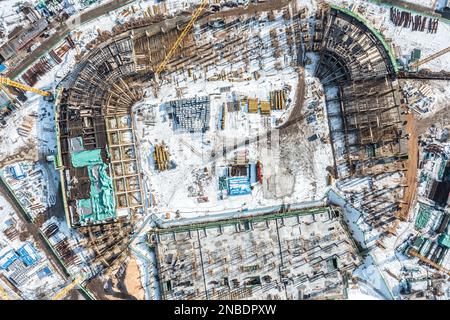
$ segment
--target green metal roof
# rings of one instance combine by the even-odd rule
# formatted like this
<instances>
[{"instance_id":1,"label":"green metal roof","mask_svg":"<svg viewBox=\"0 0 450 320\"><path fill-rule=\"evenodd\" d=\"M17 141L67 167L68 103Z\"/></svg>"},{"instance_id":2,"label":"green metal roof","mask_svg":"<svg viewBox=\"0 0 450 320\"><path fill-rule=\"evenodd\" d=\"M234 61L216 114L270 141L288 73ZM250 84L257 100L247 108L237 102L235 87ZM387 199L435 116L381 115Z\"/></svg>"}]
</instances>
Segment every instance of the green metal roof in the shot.
<instances>
[{"instance_id":1,"label":"green metal roof","mask_svg":"<svg viewBox=\"0 0 450 320\"><path fill-rule=\"evenodd\" d=\"M412 247L418 251L419 251L420 247L421 247L425 240L422 236L418 236L420 237L417 237L412 245Z\"/></svg>"},{"instance_id":2,"label":"green metal roof","mask_svg":"<svg viewBox=\"0 0 450 320\"><path fill-rule=\"evenodd\" d=\"M71 153L72 166L77 167L87 167L90 183L90 199L81 199L76 202L78 206L92 209L92 214L81 215L80 220L83 222L87 220L101 221L116 217L115 208L114 190L111 177L108 175L107 171L108 165L103 162L101 155L101 149L95 149Z\"/></svg>"},{"instance_id":3,"label":"green metal roof","mask_svg":"<svg viewBox=\"0 0 450 320\"><path fill-rule=\"evenodd\" d=\"M72 165L77 168L80 167L90 166L92 165L99 164L103 163L101 156L101 149L96 149L92 150L84 150L86 151L73 152L71 155Z\"/></svg>"},{"instance_id":4,"label":"green metal roof","mask_svg":"<svg viewBox=\"0 0 450 320\"><path fill-rule=\"evenodd\" d=\"M439 236L438 241L439 244L448 248L450 248L450 235L448 234L443 234Z\"/></svg>"},{"instance_id":5,"label":"green metal roof","mask_svg":"<svg viewBox=\"0 0 450 320\"><path fill-rule=\"evenodd\" d=\"M115 211L115 203L113 186L112 179L108 175L106 171L108 166L103 163L97 167L97 175L93 173L95 169L93 166L88 166L88 172L90 180L90 192L94 217L94 220L99 221L105 220L116 216Z\"/></svg>"},{"instance_id":6,"label":"green metal roof","mask_svg":"<svg viewBox=\"0 0 450 320\"><path fill-rule=\"evenodd\" d=\"M420 59L421 57L421 50L419 49L413 49L411 56L411 60L414 61L416 61Z\"/></svg>"},{"instance_id":7,"label":"green metal roof","mask_svg":"<svg viewBox=\"0 0 450 320\"><path fill-rule=\"evenodd\" d=\"M415 228L418 230L420 230L424 228L427 224L431 216L430 208L427 207L420 204L419 211L416 218L415 223Z\"/></svg>"}]
</instances>

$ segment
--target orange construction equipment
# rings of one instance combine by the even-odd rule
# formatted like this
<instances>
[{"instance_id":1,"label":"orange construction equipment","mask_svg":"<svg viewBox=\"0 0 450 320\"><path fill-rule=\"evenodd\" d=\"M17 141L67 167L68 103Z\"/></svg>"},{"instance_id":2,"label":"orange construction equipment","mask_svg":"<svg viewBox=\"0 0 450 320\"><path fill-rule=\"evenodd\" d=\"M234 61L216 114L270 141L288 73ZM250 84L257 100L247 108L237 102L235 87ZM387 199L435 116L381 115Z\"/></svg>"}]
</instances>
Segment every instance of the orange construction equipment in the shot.
<instances>
[{"instance_id":1,"label":"orange construction equipment","mask_svg":"<svg viewBox=\"0 0 450 320\"><path fill-rule=\"evenodd\" d=\"M169 156L168 152L165 147L164 144L160 144L155 146L154 154L154 158L158 169L160 171L168 170L169 168Z\"/></svg>"},{"instance_id":2,"label":"orange construction equipment","mask_svg":"<svg viewBox=\"0 0 450 320\"><path fill-rule=\"evenodd\" d=\"M285 108L286 98L286 94L285 90L274 90L276 91L271 91L269 94L270 97L269 102L270 100L270 106L272 110L281 110Z\"/></svg>"},{"instance_id":3,"label":"orange construction equipment","mask_svg":"<svg viewBox=\"0 0 450 320\"><path fill-rule=\"evenodd\" d=\"M249 98L248 101L248 113L258 113L258 100L257 98L253 99L254 98Z\"/></svg>"},{"instance_id":4,"label":"orange construction equipment","mask_svg":"<svg viewBox=\"0 0 450 320\"><path fill-rule=\"evenodd\" d=\"M270 103L269 101L260 101L260 111L262 115L270 115L271 112Z\"/></svg>"}]
</instances>

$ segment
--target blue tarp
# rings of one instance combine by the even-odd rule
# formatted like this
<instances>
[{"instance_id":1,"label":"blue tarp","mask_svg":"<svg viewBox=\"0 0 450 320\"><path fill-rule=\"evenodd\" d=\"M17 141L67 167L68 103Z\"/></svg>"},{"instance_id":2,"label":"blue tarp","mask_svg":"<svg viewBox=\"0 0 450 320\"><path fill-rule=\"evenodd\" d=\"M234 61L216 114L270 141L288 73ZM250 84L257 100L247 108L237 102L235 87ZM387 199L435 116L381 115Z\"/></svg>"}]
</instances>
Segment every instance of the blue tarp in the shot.
<instances>
[{"instance_id":1,"label":"blue tarp","mask_svg":"<svg viewBox=\"0 0 450 320\"><path fill-rule=\"evenodd\" d=\"M26 177L26 173L20 165L21 164L17 164L10 167L10 172L12 175L14 179L18 180L22 179Z\"/></svg>"},{"instance_id":2,"label":"blue tarp","mask_svg":"<svg viewBox=\"0 0 450 320\"><path fill-rule=\"evenodd\" d=\"M2 72L6 70L7 68L5 65L1 64L0 65L0 72Z\"/></svg>"},{"instance_id":3,"label":"blue tarp","mask_svg":"<svg viewBox=\"0 0 450 320\"><path fill-rule=\"evenodd\" d=\"M44 267L46 268L43 268L37 272L37 277L38 275L39 279L41 279L52 274L51 269L50 271L49 267Z\"/></svg>"},{"instance_id":4,"label":"blue tarp","mask_svg":"<svg viewBox=\"0 0 450 320\"><path fill-rule=\"evenodd\" d=\"M228 193L230 196L239 195L243 195L250 194L251 192L251 188L249 179L246 177L234 177L232 178L228 178Z\"/></svg>"},{"instance_id":5,"label":"blue tarp","mask_svg":"<svg viewBox=\"0 0 450 320\"><path fill-rule=\"evenodd\" d=\"M250 177L250 184L256 183L257 181L257 171L256 164L251 164L249 165Z\"/></svg>"},{"instance_id":6,"label":"blue tarp","mask_svg":"<svg viewBox=\"0 0 450 320\"><path fill-rule=\"evenodd\" d=\"M2 269L4 270L8 268L18 257L18 256L13 250L9 250L7 253L0 257L0 269Z\"/></svg>"},{"instance_id":7,"label":"blue tarp","mask_svg":"<svg viewBox=\"0 0 450 320\"><path fill-rule=\"evenodd\" d=\"M39 256L37 251L31 244L27 242L26 244L17 250L17 253L22 261L26 266L31 266L35 264L36 262L40 260L40 256Z\"/></svg>"}]
</instances>

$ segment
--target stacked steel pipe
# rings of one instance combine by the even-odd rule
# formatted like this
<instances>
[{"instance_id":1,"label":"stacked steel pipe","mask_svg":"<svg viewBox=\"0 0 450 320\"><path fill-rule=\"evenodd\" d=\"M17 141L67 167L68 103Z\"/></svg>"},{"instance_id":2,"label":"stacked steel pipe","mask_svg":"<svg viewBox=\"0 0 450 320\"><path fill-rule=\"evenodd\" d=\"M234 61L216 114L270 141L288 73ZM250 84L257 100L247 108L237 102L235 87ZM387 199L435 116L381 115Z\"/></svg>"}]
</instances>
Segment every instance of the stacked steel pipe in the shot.
<instances>
[{"instance_id":1,"label":"stacked steel pipe","mask_svg":"<svg viewBox=\"0 0 450 320\"><path fill-rule=\"evenodd\" d=\"M406 28L412 27L411 28L412 31L418 31L422 32L426 30L427 33L436 33L437 31L439 20L425 17L418 15L413 16L410 12L404 11L399 10L391 6L390 11L390 18L391 22L393 22L395 26L400 26Z\"/></svg>"}]
</instances>

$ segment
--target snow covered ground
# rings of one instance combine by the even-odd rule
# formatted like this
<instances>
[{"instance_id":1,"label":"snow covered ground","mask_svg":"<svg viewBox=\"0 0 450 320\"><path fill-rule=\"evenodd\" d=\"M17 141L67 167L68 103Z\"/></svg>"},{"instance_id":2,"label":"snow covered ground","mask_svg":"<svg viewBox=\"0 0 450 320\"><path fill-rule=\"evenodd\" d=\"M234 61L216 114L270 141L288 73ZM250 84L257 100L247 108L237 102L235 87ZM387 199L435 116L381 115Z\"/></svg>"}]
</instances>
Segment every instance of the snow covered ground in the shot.
<instances>
[{"instance_id":1,"label":"snow covered ground","mask_svg":"<svg viewBox=\"0 0 450 320\"><path fill-rule=\"evenodd\" d=\"M3 171L3 176L8 178L9 182L17 187L24 183L28 183L32 181L37 184L32 187L39 189L38 195L42 192L46 194L42 199L42 204L45 208L54 203L58 192L59 180L59 176L55 170L53 161L47 161L46 156L55 156L56 150L56 139L54 119L54 104L46 101L40 96L28 94L29 99L21 109L15 111L8 120L6 127L0 128L0 142L2 146L0 150L0 167ZM30 167L30 172L33 178L29 177L22 181L11 179L8 165L24 165L25 171ZM29 122L31 126L29 134L20 133L21 127L25 120ZM34 179L41 179L38 183ZM27 191L27 188L22 189Z\"/></svg>"},{"instance_id":2,"label":"snow covered ground","mask_svg":"<svg viewBox=\"0 0 450 320\"><path fill-rule=\"evenodd\" d=\"M318 101L317 114L323 113L312 124L303 123L297 134L284 140L282 144L294 146L296 150L280 147L282 156L279 163L290 167L291 171L278 172L287 186L280 197L268 196L263 185L255 185L250 195L229 197L222 200L218 199L218 173L230 159L226 158L210 159L211 151L215 148L220 151L219 142L226 137L231 144L274 127L275 122L286 120L292 108L292 102L289 110L272 112L272 117L266 120L260 115L241 112L227 114L224 131L217 129L219 111L224 102L230 101L232 91L239 95L267 100L269 91L282 88L286 85L290 86L289 98L293 101L298 75L291 69L286 69L282 72L273 72L274 59L267 59L267 67L273 71L264 73L260 79L237 83L226 81L207 82L204 78L189 84L189 88L184 92L184 97L211 95L211 110L210 131L205 134L174 133L170 122L158 108L163 103L178 98L174 84L167 84L160 88L160 98L150 98L143 102L144 109L156 105L157 116L155 126L147 128L137 120L136 127L144 181L155 197L156 206L153 211L163 218L168 211L173 219L178 209L183 219L244 209L251 209L287 203L311 201L321 198L326 192L327 167L333 163L330 145L320 142L320 138L327 138L328 131L324 101ZM55 144L53 128L54 122L52 105L35 95L28 95L30 99L21 110L16 111L7 123L6 128L0 128L0 161L25 148L35 150L36 154L54 150ZM388 39L401 48L402 56L409 56L412 50L418 48L422 50L422 59L450 45L450 25L440 22L437 34L414 32L409 29L396 27L389 21L389 8L358 0L354 0L354 8ZM395 236L385 240L386 250L376 247L372 253L373 259L369 259L354 275L365 280L349 290L349 299L384 299L398 296L398 281L387 274L383 269L388 269L399 275L402 264L411 263L391 255L399 241ZM111 30L116 23L123 23L132 18L144 16L144 11L153 5L155 1L136 1L131 5L82 25L77 31L81 31L80 37L73 36L83 52L86 44L98 36L98 31ZM362 224L358 210L344 203L345 219L357 241L364 247L372 247L379 236ZM173 169L158 174L149 162L151 146L163 140L168 145L171 158L177 166ZM37 83L36 88L53 87L75 66L75 50L71 50L64 58L64 62L57 66ZM432 82L430 95L435 98L430 105L431 114L450 103L450 86L444 82ZM196 197L189 197L188 190L196 178L196 173L208 167L208 177L204 182L204 192L210 201L198 204ZM17 129L22 123L23 116L37 113L36 123L28 137L19 136ZM421 66L436 71L445 70L450 71L450 53ZM201 0L183 1L165 1L167 10L172 13L184 9L191 3L197 3ZM248 150L250 162L270 162L254 144L249 144ZM13 26L14 14L5 18L11 11L0 8L0 19L10 32ZM56 222L66 237L73 237L65 222L51 220ZM354 185L343 186L342 190L352 190L367 185L369 181L359 181ZM311 67L307 76L308 89L318 80L312 77ZM379 184L390 184L401 177L391 176ZM0 218L9 212L7 205L2 203ZM409 0L428 7L432 1ZM306 140L315 133L319 135L318 141L310 142ZM80 1L74 1L75 9L85 9ZM148 268L145 256L139 263L141 268ZM348 7L348 1L334 0L332 2ZM305 106L312 101L312 94L309 90ZM148 273L142 280L145 287L149 285ZM230 85L230 93L224 93L219 89ZM65 236L61 235L50 241L54 243ZM406 230L408 226L401 224L399 230ZM246 147L239 147L234 151L243 151ZM376 287L369 282L376 278ZM105 3L99 1L89 7ZM267 36L267 28L260 35ZM211 71L205 78L214 75ZM10 0L10 4L21 1ZM308 8L313 5L308 1ZM268 165L263 170L270 170Z\"/></svg>"},{"instance_id":3,"label":"snow covered ground","mask_svg":"<svg viewBox=\"0 0 450 320\"><path fill-rule=\"evenodd\" d=\"M285 118L290 111L273 111L269 118L256 114L250 114L244 111L226 113L225 130L219 130L217 126L218 120L217 116L224 102L230 101L230 93L220 94L219 86L223 83L208 82L198 82L190 87L184 97L190 97L189 91L200 96L213 94L211 105L210 129L204 134L179 133L174 131L171 122L159 107L152 107L163 100L148 99L140 109L153 108L157 115L154 126L147 127L141 122L137 122L136 131L141 159L141 167L146 176L143 180L149 179L156 201L156 212L174 212L179 210L182 218L200 214L211 213L273 205L314 200L323 196L326 189L326 167L332 164L331 151L329 145L318 142L308 142L307 138L315 133L325 137L328 132L327 124L323 117L308 125L302 125L299 134L292 137L282 137L280 151L273 144L270 150L266 150L256 142L252 140L256 135L263 136L265 131L273 129L275 122ZM263 162L263 176L268 176L269 171L277 172L278 168L269 166L269 159L265 156L282 157L280 165L293 168L293 172L289 174L292 179L279 172L281 180L292 181L292 186L277 196L269 195L264 189L264 185L256 184L251 194L239 196L230 196L223 200L218 198L218 175L231 160L236 152L248 151L249 163ZM268 100L268 91L275 89L280 89L287 85L296 88L296 74L287 72L259 81L252 80L236 85L228 83L235 95ZM168 147L171 161L175 162L175 168L158 173L151 163L153 145L163 141ZM206 168L209 176L203 184L204 192L209 201L200 204L195 197L189 197L189 186L193 185L197 172ZM212 150L219 156L224 145L232 149L234 144L240 146L223 157L211 157ZM166 100L175 99L174 93L161 94ZM277 144L277 130L272 130L272 141ZM307 101L313 101L312 93L308 91ZM313 78L309 77L308 89L312 87ZM323 109L323 102L316 107L317 111ZM245 146L245 138L253 141ZM171 88L162 87L162 92ZM291 148L295 144L301 149Z\"/></svg>"},{"instance_id":4,"label":"snow covered ground","mask_svg":"<svg viewBox=\"0 0 450 320\"><path fill-rule=\"evenodd\" d=\"M11 162L17 158L16 162L21 159L37 160L36 135L37 135L36 126L37 128L35 115L39 109L39 101L42 97L35 95L29 95L31 98L25 105L18 110L15 110L12 115L7 118L6 126L0 128L0 144L3 148L0 148L0 161ZM34 124L29 134L30 135L20 135L18 129L23 124L25 116L31 116L31 120ZM22 157L15 156L22 151Z\"/></svg>"},{"instance_id":5,"label":"snow covered ground","mask_svg":"<svg viewBox=\"0 0 450 320\"><path fill-rule=\"evenodd\" d=\"M19 277L13 279L20 279L19 288L21 291L20 298L27 299L48 299L61 289L65 282L61 276L56 271L46 256L44 251L40 250L36 240L28 232L10 203L6 201L4 197L0 195L0 273L7 277ZM27 266L22 271L24 279L19 276L12 265L7 267L8 260L15 258L8 258L15 252L20 252L25 245L30 254L33 250L29 248L34 248L36 256L32 255L33 263ZM18 294L12 293L8 286L0 284L4 288L10 293L8 295L10 299L19 299ZM16 258L15 263L21 264L20 258Z\"/></svg>"},{"instance_id":6,"label":"snow covered ground","mask_svg":"<svg viewBox=\"0 0 450 320\"><path fill-rule=\"evenodd\" d=\"M24 17L18 11L20 3L23 3L23 0L8 0L8 5L0 5L0 36L0 46L8 39L7 35L14 30L15 26L16 27L24 21Z\"/></svg>"},{"instance_id":7,"label":"snow covered ground","mask_svg":"<svg viewBox=\"0 0 450 320\"><path fill-rule=\"evenodd\" d=\"M418 5L432 9L435 9L436 3L439 1L437 0L405 0L405 2Z\"/></svg>"},{"instance_id":8,"label":"snow covered ground","mask_svg":"<svg viewBox=\"0 0 450 320\"><path fill-rule=\"evenodd\" d=\"M420 112L417 116L421 118L426 118L433 115L449 106L450 104L450 81L439 81L417 80L404 80L403 91L408 97L409 105L410 108Z\"/></svg>"},{"instance_id":9,"label":"snow covered ground","mask_svg":"<svg viewBox=\"0 0 450 320\"><path fill-rule=\"evenodd\" d=\"M438 51L450 46L450 24L440 21L437 32L433 34L411 30L410 28L397 27L389 20L389 6L381 6L370 2L359 0L352 1L340 0L332 0L329 2L348 8L351 6L355 11L366 19L373 27L381 32L385 38L393 44L400 47L402 56L410 57L411 53L414 49L421 49L422 53L421 57L425 58ZM435 71L445 70L450 71L450 52L421 66L420 68L426 68ZM423 0L417 1L423 4Z\"/></svg>"}]
</instances>

